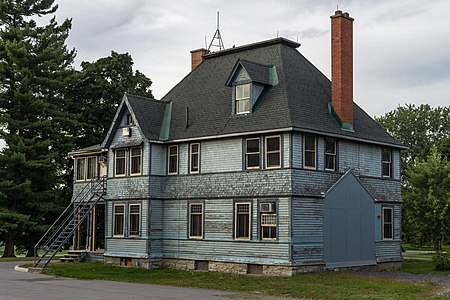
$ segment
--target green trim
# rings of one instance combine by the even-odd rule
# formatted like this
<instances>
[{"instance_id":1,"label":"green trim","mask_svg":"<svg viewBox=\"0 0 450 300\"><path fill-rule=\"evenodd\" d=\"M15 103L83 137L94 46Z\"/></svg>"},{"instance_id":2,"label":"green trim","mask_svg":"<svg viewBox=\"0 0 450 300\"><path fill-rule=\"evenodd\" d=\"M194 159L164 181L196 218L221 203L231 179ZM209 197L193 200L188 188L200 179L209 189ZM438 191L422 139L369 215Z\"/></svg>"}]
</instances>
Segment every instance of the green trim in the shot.
<instances>
[{"instance_id":1,"label":"green trim","mask_svg":"<svg viewBox=\"0 0 450 300\"><path fill-rule=\"evenodd\" d=\"M329 112L333 118L337 123L341 129L347 131L354 132L353 126L352 124L347 122L343 122L335 111L331 103L332 102L328 102L328 108Z\"/></svg>"},{"instance_id":2,"label":"green trim","mask_svg":"<svg viewBox=\"0 0 450 300\"><path fill-rule=\"evenodd\" d=\"M168 139L169 138L170 128L171 115L172 107L172 102L171 102L167 104L166 107L164 115L159 139L162 141L164 141Z\"/></svg>"},{"instance_id":3,"label":"green trim","mask_svg":"<svg viewBox=\"0 0 450 300\"><path fill-rule=\"evenodd\" d=\"M276 67L274 66L269 69L269 83L271 86L275 86L279 84L278 75L277 77Z\"/></svg>"}]
</instances>

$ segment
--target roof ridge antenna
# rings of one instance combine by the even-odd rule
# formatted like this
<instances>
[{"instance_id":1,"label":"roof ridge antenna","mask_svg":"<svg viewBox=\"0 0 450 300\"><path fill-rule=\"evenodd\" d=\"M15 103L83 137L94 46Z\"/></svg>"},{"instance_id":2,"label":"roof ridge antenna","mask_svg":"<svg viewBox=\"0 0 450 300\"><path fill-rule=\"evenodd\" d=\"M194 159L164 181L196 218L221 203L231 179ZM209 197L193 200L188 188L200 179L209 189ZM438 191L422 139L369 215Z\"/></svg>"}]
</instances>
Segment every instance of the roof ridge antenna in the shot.
<instances>
[{"instance_id":1,"label":"roof ridge antenna","mask_svg":"<svg viewBox=\"0 0 450 300\"><path fill-rule=\"evenodd\" d=\"M225 50L225 47L222 40L219 28L219 10L217 13L217 28L215 33L211 41L207 50L210 52L211 47L215 47L219 49L218 51ZM217 40L217 44L214 44L214 41Z\"/></svg>"}]
</instances>

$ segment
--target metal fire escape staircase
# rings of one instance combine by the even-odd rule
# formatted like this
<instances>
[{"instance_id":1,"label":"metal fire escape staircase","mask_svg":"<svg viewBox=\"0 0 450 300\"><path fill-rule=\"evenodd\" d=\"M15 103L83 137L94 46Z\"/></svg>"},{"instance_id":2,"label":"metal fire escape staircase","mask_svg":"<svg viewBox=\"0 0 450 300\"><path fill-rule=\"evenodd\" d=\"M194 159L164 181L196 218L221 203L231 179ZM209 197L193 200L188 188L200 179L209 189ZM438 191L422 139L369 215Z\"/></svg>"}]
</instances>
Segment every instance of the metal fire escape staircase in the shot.
<instances>
[{"instance_id":1,"label":"metal fire escape staircase","mask_svg":"<svg viewBox=\"0 0 450 300\"><path fill-rule=\"evenodd\" d=\"M38 267L39 263L43 265L39 267L45 268L47 265L62 248L77 229L87 217L98 202L103 199L106 194L106 178L100 178L98 179L93 179L88 183L85 186L74 199L42 237L34 247L34 267ZM44 250L43 256L39 256L38 251L40 250Z\"/></svg>"}]
</instances>

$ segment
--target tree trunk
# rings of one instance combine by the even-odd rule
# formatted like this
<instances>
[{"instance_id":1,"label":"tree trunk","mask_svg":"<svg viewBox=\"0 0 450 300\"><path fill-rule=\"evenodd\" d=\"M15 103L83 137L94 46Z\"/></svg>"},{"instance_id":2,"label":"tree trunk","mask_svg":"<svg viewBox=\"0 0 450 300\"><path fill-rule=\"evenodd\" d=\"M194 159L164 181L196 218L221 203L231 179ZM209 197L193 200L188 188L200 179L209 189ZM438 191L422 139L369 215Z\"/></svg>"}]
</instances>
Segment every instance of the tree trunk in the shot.
<instances>
[{"instance_id":1,"label":"tree trunk","mask_svg":"<svg viewBox=\"0 0 450 300\"><path fill-rule=\"evenodd\" d=\"M26 257L34 257L34 245L30 245L26 248L28 248L27 251Z\"/></svg>"},{"instance_id":2,"label":"tree trunk","mask_svg":"<svg viewBox=\"0 0 450 300\"><path fill-rule=\"evenodd\" d=\"M14 234L10 233L8 233L5 239L5 248L4 252L3 257L15 257L14 250Z\"/></svg>"},{"instance_id":3,"label":"tree trunk","mask_svg":"<svg viewBox=\"0 0 450 300\"><path fill-rule=\"evenodd\" d=\"M436 253L438 253L442 250L441 247L441 240L439 239L435 239L434 244L434 249Z\"/></svg>"}]
</instances>

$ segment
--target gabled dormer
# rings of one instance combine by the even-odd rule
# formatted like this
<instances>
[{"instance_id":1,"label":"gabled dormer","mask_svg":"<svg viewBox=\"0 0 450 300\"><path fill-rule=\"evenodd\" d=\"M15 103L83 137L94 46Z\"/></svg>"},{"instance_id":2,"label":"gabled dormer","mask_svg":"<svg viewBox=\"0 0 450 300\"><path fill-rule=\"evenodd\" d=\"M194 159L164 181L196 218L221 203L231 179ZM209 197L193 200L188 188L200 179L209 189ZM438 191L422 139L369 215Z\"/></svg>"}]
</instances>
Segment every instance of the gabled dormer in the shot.
<instances>
[{"instance_id":1,"label":"gabled dormer","mask_svg":"<svg viewBox=\"0 0 450 300\"><path fill-rule=\"evenodd\" d=\"M232 88L232 114L236 115L253 113L252 112L258 100L262 97L264 90L278 84L278 78L275 66L271 65L265 65L244 60L238 59L231 73L228 78L226 85Z\"/></svg>"}]
</instances>

